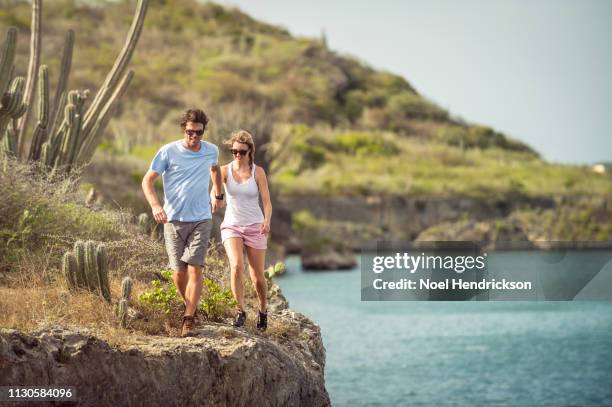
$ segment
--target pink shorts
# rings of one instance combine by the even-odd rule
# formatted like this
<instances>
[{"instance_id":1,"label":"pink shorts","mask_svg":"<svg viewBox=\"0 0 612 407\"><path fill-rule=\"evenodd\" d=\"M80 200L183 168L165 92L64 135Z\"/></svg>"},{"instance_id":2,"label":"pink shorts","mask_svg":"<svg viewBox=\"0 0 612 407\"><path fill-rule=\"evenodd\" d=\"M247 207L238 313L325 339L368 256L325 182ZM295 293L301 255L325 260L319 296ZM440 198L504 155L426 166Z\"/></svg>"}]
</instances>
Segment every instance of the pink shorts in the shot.
<instances>
[{"instance_id":1,"label":"pink shorts","mask_svg":"<svg viewBox=\"0 0 612 407\"><path fill-rule=\"evenodd\" d=\"M261 223L244 226L227 225L223 223L220 226L222 241L223 244L227 238L242 238L244 245L257 249L263 250L267 249L267 235L261 233Z\"/></svg>"}]
</instances>

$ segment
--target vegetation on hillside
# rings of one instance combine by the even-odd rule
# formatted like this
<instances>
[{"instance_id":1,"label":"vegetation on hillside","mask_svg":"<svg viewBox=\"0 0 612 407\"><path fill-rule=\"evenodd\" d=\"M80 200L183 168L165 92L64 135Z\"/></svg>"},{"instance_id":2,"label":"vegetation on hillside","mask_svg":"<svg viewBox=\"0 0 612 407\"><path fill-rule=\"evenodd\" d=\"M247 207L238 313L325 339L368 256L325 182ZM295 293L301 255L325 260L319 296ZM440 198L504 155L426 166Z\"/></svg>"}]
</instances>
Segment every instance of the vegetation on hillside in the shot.
<instances>
[{"instance_id":1,"label":"vegetation on hillside","mask_svg":"<svg viewBox=\"0 0 612 407\"><path fill-rule=\"evenodd\" d=\"M545 242L570 241L588 242L601 241L609 241L612 236L612 208L606 198L588 196L569 199L562 199L551 208L540 208L524 207L513 210L508 216L478 221L468 216L464 216L454 221L440 223L424 230L418 235L417 240L453 240L485 242Z\"/></svg>"},{"instance_id":2,"label":"vegetation on hillside","mask_svg":"<svg viewBox=\"0 0 612 407\"><path fill-rule=\"evenodd\" d=\"M132 66L137 73L121 105L121 118L114 123L112 132L128 134L139 144L161 143L176 136L176 116L186 106L202 106L211 113L211 137L218 139L227 135L218 132L241 126L254 131L260 146L272 138L273 125L261 126L261 122L318 125L363 131L386 131L408 137L421 137L430 142L442 142L466 148L498 147L536 154L527 146L489 128L468 125L420 95L405 79L391 73L375 70L360 62L330 50L322 39L294 38L286 30L256 21L238 10L192 0L151 1L142 36ZM71 88L93 90L111 65L128 27L132 2L98 2L99 6L87 6L73 0L59 0L45 3L43 20L48 22L43 28L45 41L42 58L52 71L59 63L59 54L65 30L74 29L76 33L75 53ZM19 28L17 74L26 66L30 11L27 3L18 3L0 12L0 29L13 24ZM427 131L430 122L440 125L444 131L431 134ZM264 109L256 124L248 119L252 112ZM225 117L237 104L241 114Z\"/></svg>"}]
</instances>

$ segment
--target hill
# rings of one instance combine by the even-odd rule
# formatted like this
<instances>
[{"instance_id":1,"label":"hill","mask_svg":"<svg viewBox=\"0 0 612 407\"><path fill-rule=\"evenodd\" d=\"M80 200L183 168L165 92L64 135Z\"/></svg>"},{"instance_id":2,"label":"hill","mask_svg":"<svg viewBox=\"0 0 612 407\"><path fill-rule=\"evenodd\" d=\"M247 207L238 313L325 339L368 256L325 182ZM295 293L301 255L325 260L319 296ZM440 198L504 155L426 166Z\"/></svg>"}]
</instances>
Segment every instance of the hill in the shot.
<instances>
[{"instance_id":1,"label":"hill","mask_svg":"<svg viewBox=\"0 0 612 407\"><path fill-rule=\"evenodd\" d=\"M90 168L85 173L86 181L100 189L109 201L138 212L148 210L140 194L139 182L158 146L179 137L177 125L178 114L187 106L202 106L212 119L206 137L219 144L233 129L246 128L254 134L258 148L256 161L269 170L274 197L290 197L302 194L330 197L341 196L366 198L370 196L459 199L466 198L486 201L492 206L556 199L558 212L569 217L586 209L566 206L582 197L597 196L591 212L606 211L612 188L610 173L596 173L588 167L547 163L531 147L487 126L466 122L421 96L408 80L392 73L376 70L362 62L329 49L324 38L298 38L279 27L259 22L239 10L193 0L152 0L132 66L137 73ZM75 0L61 0L44 3L42 62L50 65L52 87L57 74L64 32L71 27L76 33L75 53L69 87L95 90L118 52L129 24L134 1L81 3ZM19 27L17 73L25 73L29 40L30 8L25 2L10 2L0 12L0 30L10 25ZM598 225L590 233L549 234L542 232L539 236L597 236L598 240L609 238L610 223L592 220ZM222 150L222 162L232 159Z\"/></svg>"},{"instance_id":2,"label":"hill","mask_svg":"<svg viewBox=\"0 0 612 407\"><path fill-rule=\"evenodd\" d=\"M123 102L120 122L131 134L133 129L148 141L167 137L173 126L178 111L189 105L204 106L212 111L223 111L237 103L243 111L260 107L274 123L302 123L310 126L323 124L333 127L391 131L404 136L438 136L447 142L466 146L493 147L535 153L527 146L488 128L475 128L457 119L453 119L448 112L423 97L403 78L391 73L374 70L363 63L330 50L323 39L294 38L284 29L259 22L236 9L230 9L211 3L202 4L193 0L153 0L150 4L144 30L132 65L137 74ZM75 53L70 88L93 90L110 67L127 31L133 2L93 2L98 6L87 6L74 0L62 0L43 3L43 62L50 65L52 74L57 71L64 32L71 27L76 31ZM12 3L0 12L0 29L12 25L19 27L19 56L17 60L17 74L25 74L29 41L30 10L27 3ZM454 127L452 134L438 134L439 125ZM130 126L125 119L138 116L140 123ZM57 75L52 75L51 86Z\"/></svg>"}]
</instances>

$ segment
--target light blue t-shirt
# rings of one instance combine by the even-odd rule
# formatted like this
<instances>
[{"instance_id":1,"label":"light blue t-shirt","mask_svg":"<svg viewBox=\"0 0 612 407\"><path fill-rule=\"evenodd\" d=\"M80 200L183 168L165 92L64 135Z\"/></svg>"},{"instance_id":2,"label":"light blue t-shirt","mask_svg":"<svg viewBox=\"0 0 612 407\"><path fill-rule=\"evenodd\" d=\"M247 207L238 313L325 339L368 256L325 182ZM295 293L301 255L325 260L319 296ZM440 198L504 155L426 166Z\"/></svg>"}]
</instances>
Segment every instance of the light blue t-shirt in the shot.
<instances>
[{"instance_id":1,"label":"light blue t-shirt","mask_svg":"<svg viewBox=\"0 0 612 407\"><path fill-rule=\"evenodd\" d=\"M212 218L209 194L210 167L218 164L219 151L217 146L206 141L201 141L200 151L194 152L184 147L180 140L165 145L158 151L151 164L150 169L162 175L164 194L164 210L169 221L193 222Z\"/></svg>"}]
</instances>

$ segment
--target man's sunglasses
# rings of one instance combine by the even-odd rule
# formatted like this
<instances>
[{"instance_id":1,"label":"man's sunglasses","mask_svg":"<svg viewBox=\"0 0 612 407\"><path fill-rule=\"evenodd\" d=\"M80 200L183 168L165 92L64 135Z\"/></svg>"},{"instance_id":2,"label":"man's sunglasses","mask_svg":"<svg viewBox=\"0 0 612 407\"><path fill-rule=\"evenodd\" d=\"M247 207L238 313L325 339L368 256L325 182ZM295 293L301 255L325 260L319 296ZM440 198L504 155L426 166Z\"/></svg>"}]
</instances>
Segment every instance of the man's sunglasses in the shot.
<instances>
[{"instance_id":1,"label":"man's sunglasses","mask_svg":"<svg viewBox=\"0 0 612 407\"><path fill-rule=\"evenodd\" d=\"M192 136L194 135L198 136L202 136L204 132L204 130L192 130L188 129L190 130L185 130L185 132L188 136Z\"/></svg>"},{"instance_id":2,"label":"man's sunglasses","mask_svg":"<svg viewBox=\"0 0 612 407\"><path fill-rule=\"evenodd\" d=\"M248 152L248 150L244 150L230 149L230 153L231 151L232 155L235 155L240 154L242 156L246 155Z\"/></svg>"}]
</instances>

